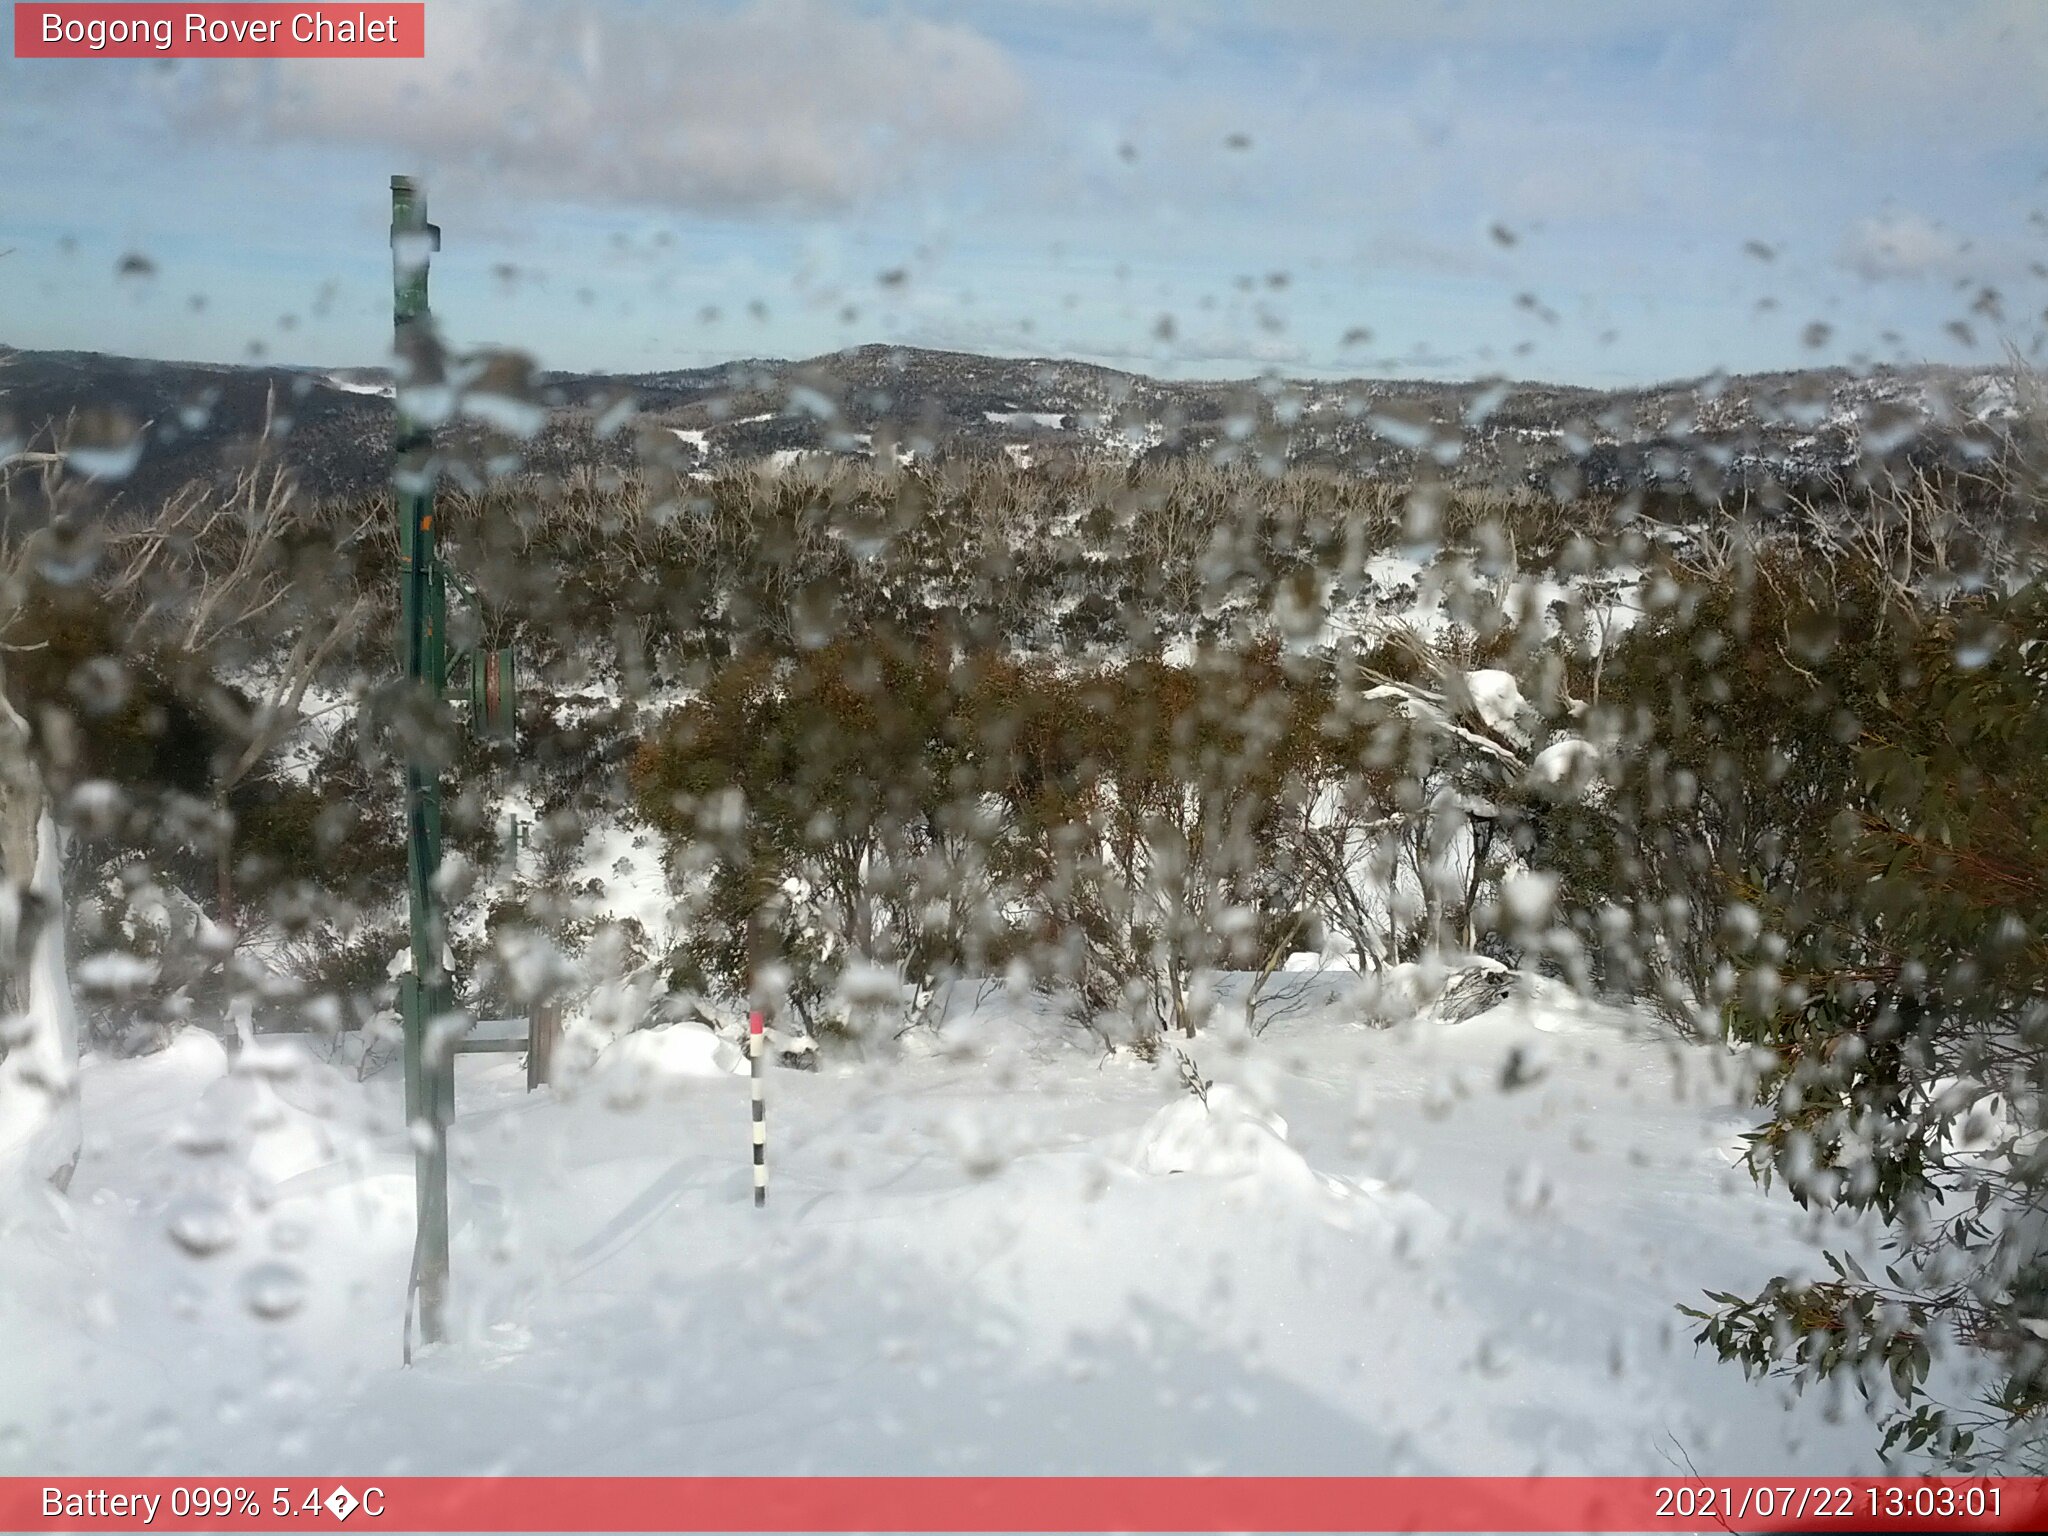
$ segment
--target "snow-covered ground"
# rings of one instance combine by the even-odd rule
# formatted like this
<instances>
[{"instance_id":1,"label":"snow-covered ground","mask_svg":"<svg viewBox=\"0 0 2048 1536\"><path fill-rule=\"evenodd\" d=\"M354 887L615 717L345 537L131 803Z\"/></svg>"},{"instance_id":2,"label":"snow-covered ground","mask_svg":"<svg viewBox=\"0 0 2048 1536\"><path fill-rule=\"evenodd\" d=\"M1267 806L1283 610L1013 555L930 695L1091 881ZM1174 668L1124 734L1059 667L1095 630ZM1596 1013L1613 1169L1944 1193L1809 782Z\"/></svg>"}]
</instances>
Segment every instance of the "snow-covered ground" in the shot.
<instances>
[{"instance_id":1,"label":"snow-covered ground","mask_svg":"<svg viewBox=\"0 0 2048 1536\"><path fill-rule=\"evenodd\" d=\"M526 1095L518 1057L461 1057L453 1151L457 1338L401 1366L400 1324L411 1238L412 1172L392 1072L369 1076L292 1043L259 1042L237 1065L198 1032L145 1059L88 1061L82 1080L88 1147L68 1196L40 1195L0 1208L0 1472L1050 1473L1839 1472L1874 1469L1870 1425L1696 1354L1677 1304L1812 1264L1814 1234L1784 1198L1760 1194L1740 1166L1729 1058L1526 979L1508 1003L1461 1024L1422 1011L1373 1029L1361 978L1287 974L1292 1003L1256 1040L1219 1029L1187 1046L1210 1088L1206 1108L1182 1086L1180 1061L1108 1057L1029 999L960 985L945 1024L870 1059L771 1075L771 1205L750 1207L747 1086L734 1049L693 1025L625 1037L576 1085Z\"/></svg>"}]
</instances>

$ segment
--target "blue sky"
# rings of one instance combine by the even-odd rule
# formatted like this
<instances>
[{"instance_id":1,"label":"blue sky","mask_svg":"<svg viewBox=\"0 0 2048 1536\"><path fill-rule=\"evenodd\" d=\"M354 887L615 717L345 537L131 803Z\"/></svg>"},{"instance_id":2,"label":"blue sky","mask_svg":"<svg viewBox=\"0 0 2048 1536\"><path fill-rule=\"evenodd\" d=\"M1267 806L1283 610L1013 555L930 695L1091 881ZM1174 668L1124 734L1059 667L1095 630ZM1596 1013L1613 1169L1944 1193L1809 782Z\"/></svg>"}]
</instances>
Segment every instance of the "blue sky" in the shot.
<instances>
[{"instance_id":1,"label":"blue sky","mask_svg":"<svg viewBox=\"0 0 2048 1536\"><path fill-rule=\"evenodd\" d=\"M1525 0L1512 4L1020 0L914 3L432 0L425 61L0 61L0 343L224 360L380 363L388 347L387 176L400 168L425 173L448 244L435 266L435 309L456 341L521 346L558 368L654 369L749 356L804 356L870 340L1073 357L1171 375L1320 374L1537 377L1605 384L1816 363L1997 361L2009 343L2038 356L2048 285L2048 5ZM128 253L147 257L153 276L116 276Z\"/></svg>"}]
</instances>

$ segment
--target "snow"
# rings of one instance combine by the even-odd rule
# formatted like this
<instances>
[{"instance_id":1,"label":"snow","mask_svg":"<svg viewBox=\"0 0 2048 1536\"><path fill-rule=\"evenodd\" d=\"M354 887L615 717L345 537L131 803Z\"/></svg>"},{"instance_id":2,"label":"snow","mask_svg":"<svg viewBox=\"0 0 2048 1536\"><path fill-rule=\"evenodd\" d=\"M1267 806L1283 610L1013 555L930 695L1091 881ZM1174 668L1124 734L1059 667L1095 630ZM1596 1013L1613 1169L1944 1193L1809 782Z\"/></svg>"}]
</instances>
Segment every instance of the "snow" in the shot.
<instances>
[{"instance_id":1,"label":"snow","mask_svg":"<svg viewBox=\"0 0 2048 1536\"><path fill-rule=\"evenodd\" d=\"M1421 587L1424 570L1423 565L1412 558L1384 551L1368 559L1362 567L1362 573L1376 589L1385 592L1394 592L1405 588L1413 590Z\"/></svg>"},{"instance_id":2,"label":"snow","mask_svg":"<svg viewBox=\"0 0 2048 1536\"><path fill-rule=\"evenodd\" d=\"M1489 729L1508 740L1525 744L1528 739L1527 722L1532 714L1513 675L1500 669L1475 669L1464 673L1465 687L1479 716Z\"/></svg>"},{"instance_id":3,"label":"snow","mask_svg":"<svg viewBox=\"0 0 2048 1536\"><path fill-rule=\"evenodd\" d=\"M1177 1098L1155 1113L1140 1133L1131 1160L1141 1171L1160 1174L1259 1175L1275 1168L1291 1168L1300 1164L1299 1155L1286 1146L1286 1122L1281 1116L1256 1102L1240 1089L1227 1084L1210 1088L1202 1098L1191 1095Z\"/></svg>"},{"instance_id":4,"label":"snow","mask_svg":"<svg viewBox=\"0 0 2048 1536\"><path fill-rule=\"evenodd\" d=\"M1540 750L1530 762L1527 778L1533 783L1551 786L1584 787L1597 775L1600 765L1600 751L1592 743L1580 738L1565 737L1553 741Z\"/></svg>"},{"instance_id":5,"label":"snow","mask_svg":"<svg viewBox=\"0 0 2048 1536\"><path fill-rule=\"evenodd\" d=\"M395 388L391 383L366 382L337 377L329 375L323 381L332 388L351 394L390 398L395 397Z\"/></svg>"},{"instance_id":6,"label":"snow","mask_svg":"<svg viewBox=\"0 0 2048 1536\"><path fill-rule=\"evenodd\" d=\"M585 842L571 878L572 886L595 886L598 893L591 903L592 910L609 920L638 922L657 950L665 949L674 937L670 931L674 902L664 870L662 844L642 826L608 820L595 823ZM508 802L508 809L518 815L519 807Z\"/></svg>"},{"instance_id":7,"label":"snow","mask_svg":"<svg viewBox=\"0 0 2048 1536\"><path fill-rule=\"evenodd\" d=\"M604 1048L577 1086L606 1093L616 1102L637 1099L649 1092L664 1092L679 1080L725 1076L748 1071L747 1060L739 1047L697 1024L675 1024L631 1032Z\"/></svg>"},{"instance_id":8,"label":"snow","mask_svg":"<svg viewBox=\"0 0 2048 1536\"><path fill-rule=\"evenodd\" d=\"M1441 1022L1426 1003L1464 963L1318 978L1255 1039L1220 1024L1181 1046L1209 1086L1206 1106L1183 1086L1176 1057L1109 1056L1045 1004L995 983L961 986L948 1022L912 1049L829 1050L820 1072L769 1074L770 1206L751 1209L748 1089L732 1046L690 1023L624 1035L568 1091L527 1093L517 1057L460 1057L453 1148L455 1337L402 1368L398 1340L411 1233L412 1168L393 1071L358 1080L355 1052L258 1040L236 1057L196 1032L134 1061L88 1057L80 1077L88 1142L70 1193L0 1202L0 1472L83 1472L992 1473L1792 1472L1872 1470L1875 1435L1859 1415L1757 1384L1694 1350L1676 1304L1817 1267L1813 1225L1722 1155L1746 1119L1728 1053L1670 1040L1636 1017L1503 972L1509 1001L1459 1025ZM1245 978L1220 978L1227 1016Z\"/></svg>"},{"instance_id":9,"label":"snow","mask_svg":"<svg viewBox=\"0 0 2048 1536\"><path fill-rule=\"evenodd\" d=\"M1002 411L986 411L982 412L987 423L1017 428L1032 427L1047 430L1060 430L1066 415L1061 412Z\"/></svg>"}]
</instances>

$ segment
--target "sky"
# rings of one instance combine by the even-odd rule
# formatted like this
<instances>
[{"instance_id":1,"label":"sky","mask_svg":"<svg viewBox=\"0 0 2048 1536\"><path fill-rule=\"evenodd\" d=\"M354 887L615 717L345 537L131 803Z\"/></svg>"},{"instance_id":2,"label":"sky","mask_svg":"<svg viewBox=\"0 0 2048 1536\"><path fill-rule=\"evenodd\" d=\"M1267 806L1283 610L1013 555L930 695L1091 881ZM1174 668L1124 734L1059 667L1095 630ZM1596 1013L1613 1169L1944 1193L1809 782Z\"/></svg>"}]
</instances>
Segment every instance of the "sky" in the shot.
<instances>
[{"instance_id":1,"label":"sky","mask_svg":"<svg viewBox=\"0 0 2048 1536\"><path fill-rule=\"evenodd\" d=\"M1541 378L1600 385L1824 364L1987 362L2048 351L2048 4L1802 0L1269 1L1175 0L704 0L430 0L423 61L0 61L0 344L218 361L377 365L389 357L388 177L424 176L445 244L433 267L434 311L457 344L514 346L561 370L650 371L749 357L805 357L868 341L1086 359L1154 374Z\"/></svg>"}]
</instances>

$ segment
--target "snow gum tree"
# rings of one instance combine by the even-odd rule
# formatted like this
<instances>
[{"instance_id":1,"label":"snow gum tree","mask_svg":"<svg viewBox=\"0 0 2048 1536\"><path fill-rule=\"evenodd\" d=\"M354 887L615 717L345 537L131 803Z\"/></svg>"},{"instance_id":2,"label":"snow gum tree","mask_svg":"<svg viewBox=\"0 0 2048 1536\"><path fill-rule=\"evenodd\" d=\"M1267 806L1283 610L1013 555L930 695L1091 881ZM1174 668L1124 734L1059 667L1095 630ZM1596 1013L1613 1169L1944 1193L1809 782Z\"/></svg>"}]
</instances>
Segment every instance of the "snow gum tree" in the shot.
<instances>
[{"instance_id":1,"label":"snow gum tree","mask_svg":"<svg viewBox=\"0 0 2048 1536\"><path fill-rule=\"evenodd\" d=\"M73 1093L78 1053L78 1033L64 958L64 927L58 836L28 721L13 700L7 663L10 631L15 631L28 587L35 539L0 534L0 1178L24 1174L67 1186L80 1152L80 1123Z\"/></svg>"},{"instance_id":2,"label":"snow gum tree","mask_svg":"<svg viewBox=\"0 0 2048 1536\"><path fill-rule=\"evenodd\" d=\"M1804 1384L1840 1377L1885 1406L1885 1448L1967 1466L2048 1464L2048 1144L2041 1123L2048 1078L2048 747L2048 589L2038 580L1961 581L1860 535L1810 530L1796 539L1766 538L1732 561L1666 573L1650 615L1608 655L1598 719L1612 776L1604 796L1546 814L1538 857L1561 872L1566 902L1616 988L1658 996L1675 1019L1746 1047L1761 1121L1749 1138L1752 1171L1812 1210L1871 1213L1886 1226L1890 1261L1874 1267L1839 1253L1826 1280L1776 1279L1753 1297L1718 1292L1696 1309L1700 1342L1753 1373L1783 1373ZM1989 1367L1979 1401L1947 1401L1933 1362L1946 1349Z\"/></svg>"}]
</instances>

